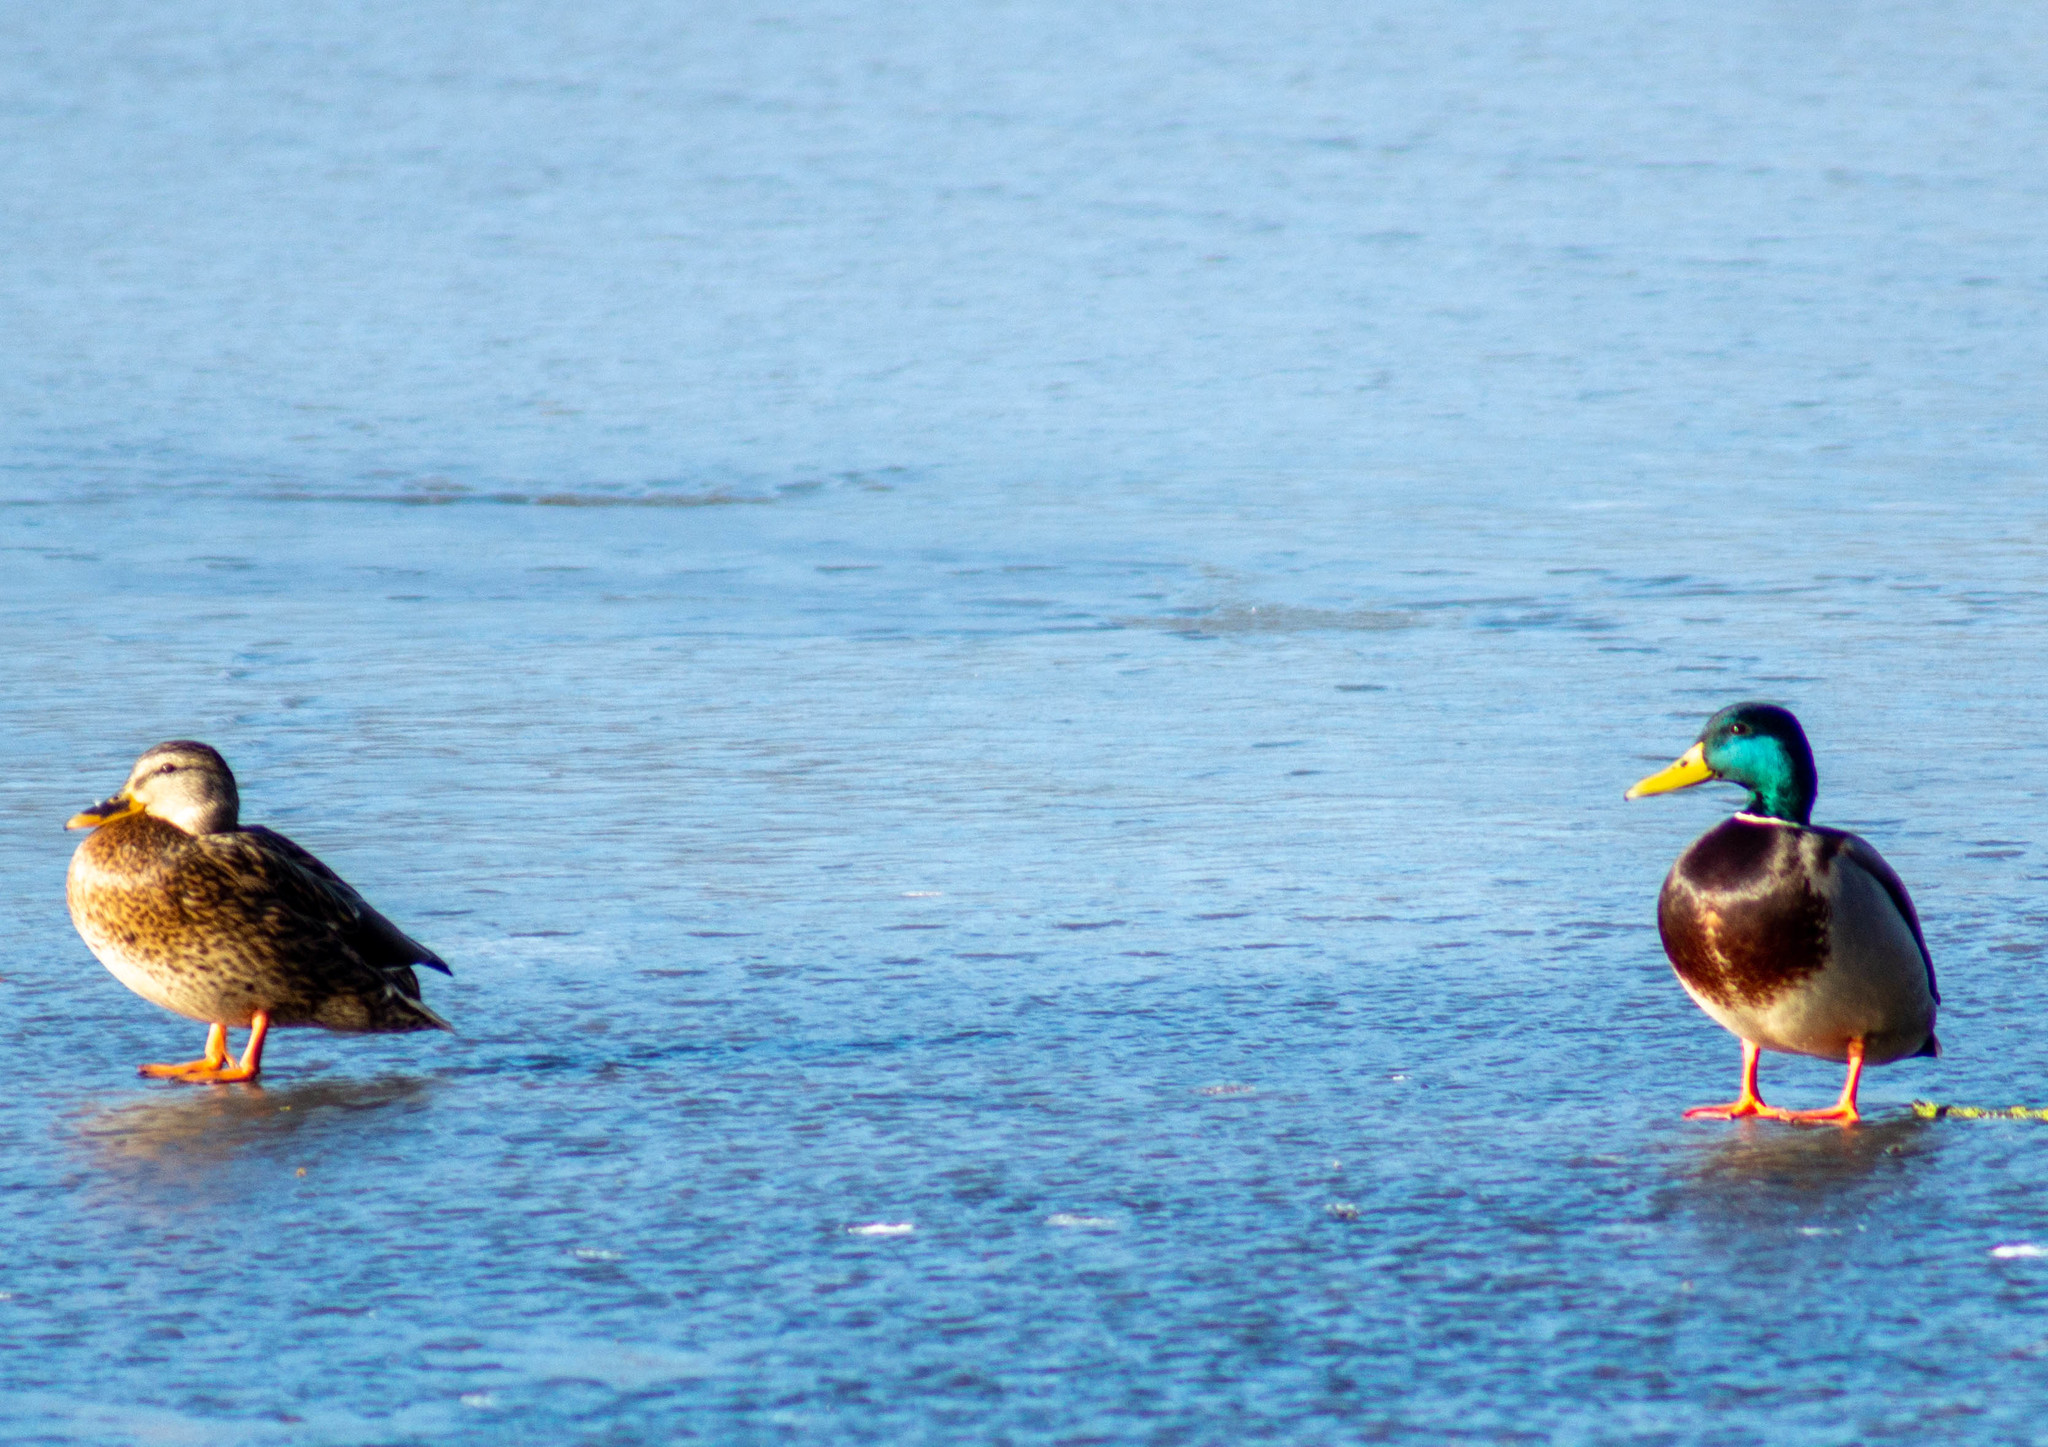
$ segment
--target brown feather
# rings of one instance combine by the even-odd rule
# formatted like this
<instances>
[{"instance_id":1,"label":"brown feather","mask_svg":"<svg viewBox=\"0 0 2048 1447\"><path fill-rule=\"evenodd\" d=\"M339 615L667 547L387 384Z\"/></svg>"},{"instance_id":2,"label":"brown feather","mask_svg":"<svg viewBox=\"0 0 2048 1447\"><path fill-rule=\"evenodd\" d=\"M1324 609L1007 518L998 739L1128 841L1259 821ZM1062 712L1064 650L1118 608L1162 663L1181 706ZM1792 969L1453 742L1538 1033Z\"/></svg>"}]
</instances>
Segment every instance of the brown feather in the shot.
<instances>
[{"instance_id":1,"label":"brown feather","mask_svg":"<svg viewBox=\"0 0 2048 1447\"><path fill-rule=\"evenodd\" d=\"M103 824L80 845L66 888L75 923L96 954L137 992L192 1018L241 1026L260 1008L279 1026L312 1025L358 1033L452 1028L422 1002L414 964L445 965L367 904L357 892L305 850L267 829L242 829L194 836L144 813Z\"/></svg>"}]
</instances>

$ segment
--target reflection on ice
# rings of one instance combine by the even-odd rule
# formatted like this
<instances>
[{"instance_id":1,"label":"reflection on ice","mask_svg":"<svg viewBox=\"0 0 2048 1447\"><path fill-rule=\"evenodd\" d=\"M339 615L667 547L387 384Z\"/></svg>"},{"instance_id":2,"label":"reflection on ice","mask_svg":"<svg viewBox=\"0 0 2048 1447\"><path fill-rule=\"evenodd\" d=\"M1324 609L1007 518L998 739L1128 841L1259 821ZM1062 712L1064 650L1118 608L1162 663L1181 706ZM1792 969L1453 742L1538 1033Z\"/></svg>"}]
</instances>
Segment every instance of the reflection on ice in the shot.
<instances>
[{"instance_id":1,"label":"reflection on ice","mask_svg":"<svg viewBox=\"0 0 2048 1447\"><path fill-rule=\"evenodd\" d=\"M263 1153L307 1136L368 1130L379 1134L388 1129L387 1107L424 1104L433 1082L415 1077L387 1076L363 1081L318 1080L279 1089L252 1085L228 1087L181 1087L94 1112L76 1123L75 1134L101 1168L145 1166L173 1171L213 1171L244 1156Z\"/></svg>"},{"instance_id":2,"label":"reflection on ice","mask_svg":"<svg viewBox=\"0 0 2048 1447\"><path fill-rule=\"evenodd\" d=\"M1681 1205L1706 1221L1738 1222L1746 1227L1774 1219L1795 1227L1819 1215L1834 1217L1866 1208L1872 1195L1909 1187L1922 1173L1913 1167L1931 1154L1930 1122L1910 1118L1864 1123L1853 1128L1788 1126L1778 1122L1740 1121L1728 1136L1684 1157L1674 1187Z\"/></svg>"}]
</instances>

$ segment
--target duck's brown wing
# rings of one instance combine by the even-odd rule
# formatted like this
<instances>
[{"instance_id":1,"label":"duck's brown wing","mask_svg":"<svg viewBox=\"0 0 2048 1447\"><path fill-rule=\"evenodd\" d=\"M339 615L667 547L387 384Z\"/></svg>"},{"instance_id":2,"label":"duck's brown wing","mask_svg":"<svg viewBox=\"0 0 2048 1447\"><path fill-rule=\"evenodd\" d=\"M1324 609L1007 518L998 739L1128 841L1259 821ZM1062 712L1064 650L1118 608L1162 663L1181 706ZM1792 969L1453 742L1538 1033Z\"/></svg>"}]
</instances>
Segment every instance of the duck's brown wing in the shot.
<instances>
[{"instance_id":1,"label":"duck's brown wing","mask_svg":"<svg viewBox=\"0 0 2048 1447\"><path fill-rule=\"evenodd\" d=\"M237 864L244 858L273 861L296 867L296 871L311 878L303 881L303 890L317 906L331 912L349 933L351 947L368 963L381 968L396 966L424 966L452 976L452 970L435 952L411 938L364 900L361 894L315 856L285 836L262 826L247 826L228 835L202 836L205 841L238 840L258 846L253 852L245 847L233 854Z\"/></svg>"},{"instance_id":2,"label":"duck's brown wing","mask_svg":"<svg viewBox=\"0 0 2048 1447\"><path fill-rule=\"evenodd\" d=\"M423 1003L414 965L447 966L368 905L357 892L299 846L268 829L247 829L189 838L176 869L181 909L187 919L199 921L223 973L244 983L279 1024L315 1024L343 1031L397 1031L452 1027Z\"/></svg>"}]
</instances>

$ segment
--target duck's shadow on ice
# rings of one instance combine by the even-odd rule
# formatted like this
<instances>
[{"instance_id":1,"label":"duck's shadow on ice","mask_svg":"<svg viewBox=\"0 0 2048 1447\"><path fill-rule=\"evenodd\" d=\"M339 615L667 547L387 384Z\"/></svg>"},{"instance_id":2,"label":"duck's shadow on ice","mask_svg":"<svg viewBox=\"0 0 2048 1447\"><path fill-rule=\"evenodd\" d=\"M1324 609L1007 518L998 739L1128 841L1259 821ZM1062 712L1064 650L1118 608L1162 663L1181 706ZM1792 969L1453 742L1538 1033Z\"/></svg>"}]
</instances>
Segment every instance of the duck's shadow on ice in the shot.
<instances>
[{"instance_id":1,"label":"duck's shadow on ice","mask_svg":"<svg viewBox=\"0 0 2048 1447\"><path fill-rule=\"evenodd\" d=\"M1780 1122L1744 1121L1720 1128L1726 1134L1678 1152L1671 1187L1675 1205L1705 1222L1719 1221L1736 1226L1752 1226L1763 1220L1803 1221L1859 1213L1878 1195L1912 1187L1924 1176L1933 1154L1932 1122L1912 1117L1861 1123L1854 1127L1788 1125Z\"/></svg>"},{"instance_id":2,"label":"duck's shadow on ice","mask_svg":"<svg viewBox=\"0 0 2048 1447\"><path fill-rule=\"evenodd\" d=\"M196 1182L216 1179L251 1160L286 1153L302 1154L315 1141L328 1150L336 1138L388 1136L397 1124L394 1118L426 1106L436 1082L427 1078L384 1076L365 1080L314 1080L274 1088L255 1083L225 1086L174 1086L151 1089L147 1097L99 1107L70 1118L67 1130L97 1170L126 1177L145 1175Z\"/></svg>"}]
</instances>

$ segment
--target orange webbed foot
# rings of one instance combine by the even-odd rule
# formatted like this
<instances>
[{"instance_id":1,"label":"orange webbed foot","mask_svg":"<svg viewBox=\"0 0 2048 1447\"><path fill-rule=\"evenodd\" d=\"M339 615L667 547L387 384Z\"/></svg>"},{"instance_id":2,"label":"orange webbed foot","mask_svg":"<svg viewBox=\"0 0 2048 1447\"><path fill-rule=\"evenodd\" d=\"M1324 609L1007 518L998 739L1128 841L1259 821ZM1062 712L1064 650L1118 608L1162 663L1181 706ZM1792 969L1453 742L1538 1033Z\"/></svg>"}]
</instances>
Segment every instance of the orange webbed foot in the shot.
<instances>
[{"instance_id":1,"label":"orange webbed foot","mask_svg":"<svg viewBox=\"0 0 2048 1447\"><path fill-rule=\"evenodd\" d=\"M257 1068L229 1060L215 1063L200 1060L178 1065L143 1065L137 1072L141 1075L175 1080L182 1083L213 1084L249 1081L256 1079L260 1072Z\"/></svg>"},{"instance_id":2,"label":"orange webbed foot","mask_svg":"<svg viewBox=\"0 0 2048 1447\"><path fill-rule=\"evenodd\" d=\"M182 1064L146 1064L137 1070L137 1075L151 1075L163 1081L179 1081L185 1085L230 1085L239 1081L253 1081L261 1074L256 1066L225 1060L210 1063L205 1060L187 1060Z\"/></svg>"},{"instance_id":3,"label":"orange webbed foot","mask_svg":"<svg viewBox=\"0 0 2048 1447\"><path fill-rule=\"evenodd\" d=\"M205 1053L200 1059L176 1064L146 1064L138 1067L138 1074L147 1077L199 1082L209 1078L229 1062L225 1025L216 1023L210 1026L205 1047Z\"/></svg>"},{"instance_id":4,"label":"orange webbed foot","mask_svg":"<svg viewBox=\"0 0 2048 1447\"><path fill-rule=\"evenodd\" d=\"M183 1083L206 1084L242 1082L256 1079L259 1073L263 1043L268 1027L268 1012L258 1011L253 1017L249 1045L240 1061L234 1061L227 1051L226 1025L216 1024L209 1029L205 1055L200 1059L179 1064L144 1064L137 1072L146 1077L173 1079Z\"/></svg>"},{"instance_id":5,"label":"orange webbed foot","mask_svg":"<svg viewBox=\"0 0 2048 1447\"><path fill-rule=\"evenodd\" d=\"M1865 1043L1860 1038L1850 1041L1845 1052L1847 1057L1847 1074L1841 1095L1833 1106L1821 1109L1777 1112L1779 1118L1795 1123L1834 1124L1846 1127L1856 1124L1861 1118L1856 1103L1859 1081L1865 1058Z\"/></svg>"},{"instance_id":6,"label":"orange webbed foot","mask_svg":"<svg viewBox=\"0 0 2048 1447\"><path fill-rule=\"evenodd\" d=\"M1769 1106L1756 1096L1746 1096L1733 1102L1690 1108L1683 1112L1683 1119L1699 1119L1784 1118L1787 1112Z\"/></svg>"},{"instance_id":7,"label":"orange webbed foot","mask_svg":"<svg viewBox=\"0 0 2048 1447\"><path fill-rule=\"evenodd\" d=\"M224 1061L203 1059L176 1064L161 1063L145 1064L138 1067L138 1074L145 1077L173 1079L189 1081L204 1078L224 1065Z\"/></svg>"},{"instance_id":8,"label":"orange webbed foot","mask_svg":"<svg viewBox=\"0 0 2048 1447\"><path fill-rule=\"evenodd\" d=\"M1786 1117L1786 1111L1768 1106L1758 1093L1757 1082L1760 1047L1754 1042L1744 1039L1742 1043L1742 1071L1739 1097L1730 1103L1691 1108L1683 1112L1683 1119L1738 1119L1749 1118L1782 1119Z\"/></svg>"}]
</instances>

